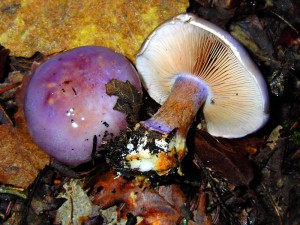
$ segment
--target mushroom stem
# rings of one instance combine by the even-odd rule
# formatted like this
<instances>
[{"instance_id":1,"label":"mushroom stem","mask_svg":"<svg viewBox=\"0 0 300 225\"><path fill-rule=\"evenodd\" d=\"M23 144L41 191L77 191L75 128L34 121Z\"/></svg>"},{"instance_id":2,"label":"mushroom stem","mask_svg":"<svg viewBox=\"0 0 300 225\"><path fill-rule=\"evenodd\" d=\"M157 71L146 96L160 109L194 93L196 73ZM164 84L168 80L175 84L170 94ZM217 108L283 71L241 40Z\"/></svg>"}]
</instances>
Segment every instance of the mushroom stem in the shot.
<instances>
[{"instance_id":1,"label":"mushroom stem","mask_svg":"<svg viewBox=\"0 0 300 225\"><path fill-rule=\"evenodd\" d=\"M158 112L149 119L140 123L150 130L156 131L163 134L168 134L174 130L178 128L177 133L183 137L185 137L189 128L193 121L199 109L206 99L208 90L206 84L202 80L198 78L193 75L185 74L181 74L177 76L170 94L165 102L158 111Z\"/></svg>"},{"instance_id":2,"label":"mushroom stem","mask_svg":"<svg viewBox=\"0 0 300 225\"><path fill-rule=\"evenodd\" d=\"M204 102L208 94L208 90L206 84L200 79L190 74L178 74L167 100L153 117L147 120L137 124L130 138L128 139L125 157L125 167L142 172L155 172L159 175L167 174L170 170L179 166L181 161L187 152L186 145L186 135L199 109Z\"/></svg>"}]
</instances>

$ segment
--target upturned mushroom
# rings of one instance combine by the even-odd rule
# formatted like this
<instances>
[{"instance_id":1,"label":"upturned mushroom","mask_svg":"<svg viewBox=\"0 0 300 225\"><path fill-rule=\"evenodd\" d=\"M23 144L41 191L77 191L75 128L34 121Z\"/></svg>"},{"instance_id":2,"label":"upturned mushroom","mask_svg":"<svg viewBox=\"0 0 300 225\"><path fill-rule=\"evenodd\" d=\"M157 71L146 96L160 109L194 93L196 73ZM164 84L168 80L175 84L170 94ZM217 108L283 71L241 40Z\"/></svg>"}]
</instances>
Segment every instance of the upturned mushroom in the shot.
<instances>
[{"instance_id":1,"label":"upturned mushroom","mask_svg":"<svg viewBox=\"0 0 300 225\"><path fill-rule=\"evenodd\" d=\"M265 81L258 68L250 58L245 50L230 34L213 24L191 14L180 14L162 24L154 30L144 42L136 60L136 64L142 83L152 98L162 105L158 112L149 119L136 125L134 134L128 140L124 162L125 168L142 172L154 171L160 175L168 173L170 169L177 167L187 152L186 145L186 135L197 114L201 113L205 124L204 129L212 135L233 138L242 137L255 131L262 127L268 119L268 93Z\"/></svg>"}]
</instances>

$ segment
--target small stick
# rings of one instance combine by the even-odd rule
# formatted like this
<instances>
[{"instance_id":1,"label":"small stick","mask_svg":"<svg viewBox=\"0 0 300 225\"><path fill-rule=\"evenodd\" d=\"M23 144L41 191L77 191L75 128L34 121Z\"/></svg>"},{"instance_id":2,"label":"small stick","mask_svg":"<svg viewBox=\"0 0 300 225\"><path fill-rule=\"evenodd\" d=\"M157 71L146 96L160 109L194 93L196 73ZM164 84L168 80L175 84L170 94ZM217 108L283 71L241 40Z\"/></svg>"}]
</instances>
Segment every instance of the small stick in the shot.
<instances>
[{"instance_id":1,"label":"small stick","mask_svg":"<svg viewBox=\"0 0 300 225\"><path fill-rule=\"evenodd\" d=\"M20 197L24 199L27 199L27 195L24 189L22 188L11 187L9 186L4 185L0 185L0 194L7 194L14 195Z\"/></svg>"},{"instance_id":2,"label":"small stick","mask_svg":"<svg viewBox=\"0 0 300 225\"><path fill-rule=\"evenodd\" d=\"M17 82L12 84L11 84L5 87L0 89L0 94L2 94L7 91L11 89L15 88L21 85L21 82Z\"/></svg>"},{"instance_id":3,"label":"small stick","mask_svg":"<svg viewBox=\"0 0 300 225\"><path fill-rule=\"evenodd\" d=\"M231 224L234 222L236 223L234 224L238 224L240 225L240 223L234 218L232 214L228 209L224 203L218 191L210 174L205 167L205 166L198 156L199 155L195 154L194 155L196 161L199 165L203 171L208 180L208 181L211 185L212 189L216 196L216 197L222 208L229 216L229 217Z\"/></svg>"}]
</instances>

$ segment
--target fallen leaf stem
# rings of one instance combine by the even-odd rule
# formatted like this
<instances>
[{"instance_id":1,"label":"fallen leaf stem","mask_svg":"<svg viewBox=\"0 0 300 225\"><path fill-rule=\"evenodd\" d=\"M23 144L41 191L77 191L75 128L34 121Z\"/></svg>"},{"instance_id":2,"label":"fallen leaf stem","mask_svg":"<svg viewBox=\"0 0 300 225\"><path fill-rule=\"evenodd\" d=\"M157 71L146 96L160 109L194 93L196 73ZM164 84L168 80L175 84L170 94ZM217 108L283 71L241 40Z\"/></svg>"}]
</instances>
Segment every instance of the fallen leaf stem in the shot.
<instances>
[{"instance_id":1,"label":"fallen leaf stem","mask_svg":"<svg viewBox=\"0 0 300 225\"><path fill-rule=\"evenodd\" d=\"M5 87L0 89L0 94L1 94L7 91L17 87L22 84L20 83L22 82L16 82L18 83L14 83Z\"/></svg>"},{"instance_id":2,"label":"fallen leaf stem","mask_svg":"<svg viewBox=\"0 0 300 225\"><path fill-rule=\"evenodd\" d=\"M0 218L1 220L5 220L5 218L6 218L4 214L0 212Z\"/></svg>"},{"instance_id":3,"label":"fallen leaf stem","mask_svg":"<svg viewBox=\"0 0 300 225\"><path fill-rule=\"evenodd\" d=\"M300 32L286 19L282 16L280 15L276 12L272 10L270 10L271 13L276 16L286 24L298 35L300 35Z\"/></svg>"},{"instance_id":4,"label":"fallen leaf stem","mask_svg":"<svg viewBox=\"0 0 300 225\"><path fill-rule=\"evenodd\" d=\"M279 224L279 225L283 225L284 224L283 221L278 205L274 200L270 192L266 186L264 182L261 182L261 187L264 192L265 196L264 198L271 203L272 208L273 206L274 213L277 217Z\"/></svg>"},{"instance_id":5,"label":"fallen leaf stem","mask_svg":"<svg viewBox=\"0 0 300 225\"><path fill-rule=\"evenodd\" d=\"M0 194L8 194L20 197L24 199L27 199L27 195L25 190L22 188L12 187L4 185L0 185Z\"/></svg>"},{"instance_id":6,"label":"fallen leaf stem","mask_svg":"<svg viewBox=\"0 0 300 225\"><path fill-rule=\"evenodd\" d=\"M206 168L203 162L202 162L197 154L194 154L195 159L198 164L204 173L207 178L218 201L220 205L226 214L229 215L229 219L231 223L231 224L235 224L240 225L240 224L234 217L231 212L230 212L222 199L222 198L216 187L212 177L208 170Z\"/></svg>"},{"instance_id":7,"label":"fallen leaf stem","mask_svg":"<svg viewBox=\"0 0 300 225\"><path fill-rule=\"evenodd\" d=\"M24 205L24 207L22 213L22 217L19 224L24 225L22 224L27 224L26 222L30 206L37 188L40 184L44 175L48 171L50 167L48 166L46 166L37 176L35 180L32 185L28 188L28 192L26 201Z\"/></svg>"}]
</instances>

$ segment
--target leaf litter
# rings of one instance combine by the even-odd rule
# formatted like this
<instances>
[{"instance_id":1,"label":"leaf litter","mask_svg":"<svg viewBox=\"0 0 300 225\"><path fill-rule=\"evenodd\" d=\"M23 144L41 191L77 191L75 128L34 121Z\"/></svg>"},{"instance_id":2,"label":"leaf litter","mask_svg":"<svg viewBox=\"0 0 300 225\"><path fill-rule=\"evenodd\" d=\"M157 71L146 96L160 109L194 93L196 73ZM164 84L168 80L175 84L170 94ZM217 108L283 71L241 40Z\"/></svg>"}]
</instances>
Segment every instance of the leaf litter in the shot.
<instances>
[{"instance_id":1,"label":"leaf litter","mask_svg":"<svg viewBox=\"0 0 300 225\"><path fill-rule=\"evenodd\" d=\"M22 98L25 88L7 94L5 90L0 94L5 104L5 112L9 109L8 117L13 122L0 124L0 139L2 168L9 168L1 170L0 205L0 221L9 224L59 224L71 222L81 224L237 224L295 224L299 219L299 180L300 139L299 116L299 63L297 27L297 5L295 1L287 0L285 6L276 1L268 1L264 3L260 1L226 1L225 5L219 1L191 1L188 10L217 23L227 29L247 47L265 75L269 83L271 95L271 120L263 130L246 138L231 140L212 137L207 133L192 128L189 134L189 153L182 165L183 177L173 174L160 177L133 174L124 177L119 171L112 171L102 156L94 156L94 165L87 165L73 169L75 173L79 173L81 178L70 178L61 168L56 165L34 145L30 139L22 113ZM140 119L145 119L156 110L157 106L145 93L141 102L129 84L114 82L108 92L119 97L119 104L115 109L129 112L128 120L132 120L132 125ZM8 72L21 71L25 83L32 59L10 57L6 56L6 61L1 67L1 82L7 86ZM15 13L21 8L17 4L4 9L5 13ZM133 108L141 104L146 105L146 112L137 113ZM77 208L81 208L83 203L87 212L77 214ZM10 188L16 186L26 188L9 192ZM7 50L0 50L7 55Z\"/></svg>"}]
</instances>

